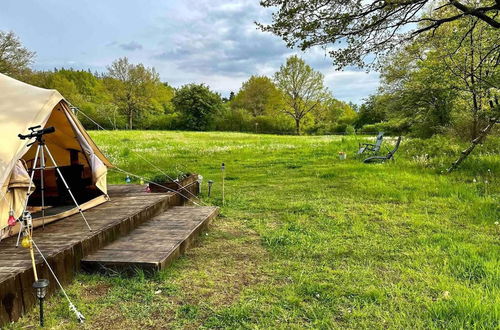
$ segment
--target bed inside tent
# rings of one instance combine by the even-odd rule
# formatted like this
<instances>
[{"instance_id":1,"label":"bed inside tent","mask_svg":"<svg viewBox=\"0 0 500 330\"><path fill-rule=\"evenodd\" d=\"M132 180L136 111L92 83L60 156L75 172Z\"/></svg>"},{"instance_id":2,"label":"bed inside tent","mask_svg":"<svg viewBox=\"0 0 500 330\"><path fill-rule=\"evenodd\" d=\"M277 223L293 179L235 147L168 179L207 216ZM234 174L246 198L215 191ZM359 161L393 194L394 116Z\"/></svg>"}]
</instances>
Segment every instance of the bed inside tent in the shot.
<instances>
[{"instance_id":1,"label":"bed inside tent","mask_svg":"<svg viewBox=\"0 0 500 330\"><path fill-rule=\"evenodd\" d=\"M10 125L0 121L0 146L6 147L0 149L0 238L15 235L19 230L19 224L9 226L9 218L12 214L16 219L20 217L26 207L33 217L33 226L37 227L69 216L98 205L108 200L106 179L107 169L111 164L97 147L62 96L57 91L43 89L26 84L0 74L0 88L4 93L0 94L0 120L10 119ZM35 139L22 140L16 135L29 133L29 127L39 125L43 128L54 127L54 132L43 136L47 148L44 151L45 170L43 172L43 193L40 167L41 151L35 159L38 147ZM28 198L28 191L33 167L35 167L31 191ZM72 198L67 188L68 186L77 203Z\"/></svg>"}]
</instances>

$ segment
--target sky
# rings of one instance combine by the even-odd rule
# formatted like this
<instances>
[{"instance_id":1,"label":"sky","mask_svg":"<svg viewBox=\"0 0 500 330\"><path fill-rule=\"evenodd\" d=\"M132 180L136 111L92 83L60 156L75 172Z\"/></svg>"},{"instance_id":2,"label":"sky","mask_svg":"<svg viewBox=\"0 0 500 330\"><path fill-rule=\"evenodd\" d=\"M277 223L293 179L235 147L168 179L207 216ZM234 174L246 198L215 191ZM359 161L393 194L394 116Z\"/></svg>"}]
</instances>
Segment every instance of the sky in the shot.
<instances>
[{"instance_id":1,"label":"sky","mask_svg":"<svg viewBox=\"0 0 500 330\"><path fill-rule=\"evenodd\" d=\"M378 85L379 75L375 72L368 73L357 68L347 68L343 71L335 71L331 60L323 49L317 48L303 52L287 48L281 39L271 34L258 30L254 22L270 23L270 10L260 7L259 0L83 0L76 1L58 0L2 0L0 4L0 30L11 31L18 35L25 47L36 52L34 68L42 70L65 67L103 72L115 59L126 56L132 63L142 63L157 70L162 80L176 87L189 83L204 83L226 97L230 91L238 92L242 83L252 75L273 75L291 54L297 54L313 67L324 74L326 84L332 92L335 98L360 104L366 97L375 92Z\"/></svg>"}]
</instances>

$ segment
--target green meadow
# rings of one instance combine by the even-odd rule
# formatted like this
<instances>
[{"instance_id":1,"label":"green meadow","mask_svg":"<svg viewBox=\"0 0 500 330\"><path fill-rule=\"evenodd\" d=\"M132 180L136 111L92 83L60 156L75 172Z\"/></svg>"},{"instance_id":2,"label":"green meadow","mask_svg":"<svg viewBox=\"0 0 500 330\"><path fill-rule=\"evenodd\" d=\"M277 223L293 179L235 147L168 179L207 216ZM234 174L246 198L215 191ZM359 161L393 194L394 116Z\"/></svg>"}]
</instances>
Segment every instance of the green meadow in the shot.
<instances>
[{"instance_id":1,"label":"green meadow","mask_svg":"<svg viewBox=\"0 0 500 330\"><path fill-rule=\"evenodd\" d=\"M134 277L79 274L67 291L88 320L82 327L90 329L203 328L454 328L500 328L500 144L497 136L478 148L459 170L449 175L442 173L466 145L438 138L428 140L404 139L394 161L383 164L365 164L354 155L359 143L373 141L373 137L345 136L284 136L235 133L134 131L94 132L90 134L114 164L125 170L148 177L156 176L159 172L143 158L173 175L183 172L196 172L204 176L202 203L220 206L221 214L195 247L166 270L151 276L138 271ZM47 328L80 328L61 295L55 295L47 301ZM34 310L10 327L21 328L38 323L38 310ZM220 164L226 163L225 204L222 203ZM110 183L125 183L125 175L112 170L109 175ZM207 180L214 180L212 197L206 197ZM390 149L395 140L386 139L384 145ZM339 160L340 151L347 152L347 160Z\"/></svg>"}]
</instances>

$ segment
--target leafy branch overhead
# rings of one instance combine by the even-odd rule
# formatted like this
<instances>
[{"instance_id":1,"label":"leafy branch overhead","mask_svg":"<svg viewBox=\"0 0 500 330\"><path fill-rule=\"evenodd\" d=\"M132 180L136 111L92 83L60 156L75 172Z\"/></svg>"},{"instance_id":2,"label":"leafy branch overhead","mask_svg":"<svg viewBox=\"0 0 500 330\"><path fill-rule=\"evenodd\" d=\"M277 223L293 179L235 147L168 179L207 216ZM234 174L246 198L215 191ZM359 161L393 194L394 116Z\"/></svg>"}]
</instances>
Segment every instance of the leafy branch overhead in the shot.
<instances>
[{"instance_id":1,"label":"leafy branch overhead","mask_svg":"<svg viewBox=\"0 0 500 330\"><path fill-rule=\"evenodd\" d=\"M342 68L348 65L366 66L365 62L372 54L376 57L370 64L377 64L376 58L383 56L403 43L426 31L434 31L446 24L466 18L474 18L483 22L493 29L500 29L500 0L466 1L450 0L446 1L420 0L373 0L369 1L359 0L261 0L262 7L278 8L272 16L272 24L257 23L263 31L271 32L283 38L289 47L298 47L303 50L316 46L329 46L330 55L338 67Z\"/></svg>"}]
</instances>

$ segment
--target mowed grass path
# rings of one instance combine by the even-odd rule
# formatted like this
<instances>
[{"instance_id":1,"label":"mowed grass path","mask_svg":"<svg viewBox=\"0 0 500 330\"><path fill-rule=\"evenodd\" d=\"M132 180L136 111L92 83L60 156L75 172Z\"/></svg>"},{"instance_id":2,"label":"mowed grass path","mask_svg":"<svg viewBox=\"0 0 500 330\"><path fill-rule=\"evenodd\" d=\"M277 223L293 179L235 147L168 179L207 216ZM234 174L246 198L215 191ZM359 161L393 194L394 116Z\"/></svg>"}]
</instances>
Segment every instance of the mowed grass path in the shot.
<instances>
[{"instance_id":1,"label":"mowed grass path","mask_svg":"<svg viewBox=\"0 0 500 330\"><path fill-rule=\"evenodd\" d=\"M437 168L428 168L413 160L404 142L395 162L379 165L366 165L353 158L360 137L293 137L231 133L139 132L92 132L92 136L115 164L129 171L147 176L157 175L157 171L138 157L137 152L168 172L191 171L204 175L204 193L207 179L215 180L212 198L204 201L221 207L221 215L196 247L167 270L150 277L140 273L132 278L80 274L68 290L88 320L84 327L89 329L198 328L500 328L500 227L494 223L500 219L499 156L472 157L470 161L483 171L477 174L470 166L452 175L442 175ZM48 301L48 326L58 328L77 328L64 300L59 296ZM226 205L221 205L221 178L220 165L226 163ZM35 310L13 327L20 327L38 322ZM125 183L123 174L114 173L109 176L111 183ZM349 152L345 162L338 159L338 151Z\"/></svg>"}]
</instances>

